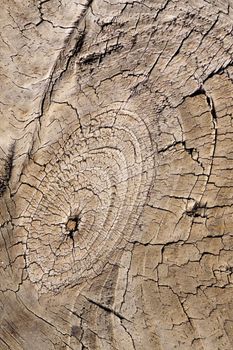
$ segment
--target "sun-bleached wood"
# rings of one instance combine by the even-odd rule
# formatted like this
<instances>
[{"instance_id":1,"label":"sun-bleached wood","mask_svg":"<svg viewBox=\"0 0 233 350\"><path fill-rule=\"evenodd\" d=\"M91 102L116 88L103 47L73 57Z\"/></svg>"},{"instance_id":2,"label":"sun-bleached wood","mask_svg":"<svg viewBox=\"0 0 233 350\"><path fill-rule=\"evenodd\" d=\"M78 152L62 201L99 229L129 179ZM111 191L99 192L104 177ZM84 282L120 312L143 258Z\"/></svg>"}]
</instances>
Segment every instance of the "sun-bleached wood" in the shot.
<instances>
[{"instance_id":1,"label":"sun-bleached wood","mask_svg":"<svg viewBox=\"0 0 233 350\"><path fill-rule=\"evenodd\" d=\"M232 1L173 0L88 0L2 0L0 42L1 52L0 131L0 350L231 350L233 346L233 241L232 237L233 191L232 169L233 165L232 81L233 77Z\"/></svg>"}]
</instances>

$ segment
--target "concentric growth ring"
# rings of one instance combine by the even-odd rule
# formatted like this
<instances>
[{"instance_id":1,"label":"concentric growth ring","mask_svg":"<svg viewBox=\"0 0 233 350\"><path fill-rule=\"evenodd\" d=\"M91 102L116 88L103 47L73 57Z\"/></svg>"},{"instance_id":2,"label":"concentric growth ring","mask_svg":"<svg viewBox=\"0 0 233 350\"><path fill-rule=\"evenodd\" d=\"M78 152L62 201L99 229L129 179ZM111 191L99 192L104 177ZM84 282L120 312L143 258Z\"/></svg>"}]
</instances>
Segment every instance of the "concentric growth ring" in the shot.
<instances>
[{"instance_id":1,"label":"concentric growth ring","mask_svg":"<svg viewBox=\"0 0 233 350\"><path fill-rule=\"evenodd\" d=\"M112 251L122 240L130 237L146 200L154 171L153 153L148 129L143 120L131 112L111 110L91 117L87 125L72 131L63 145L58 141L50 152L54 154L46 168L38 189L42 195L40 201L32 199L27 209L30 219L27 229L28 233L26 255L29 278L34 282L40 290L52 290L57 291L65 286L74 284L82 277L86 278L100 269L107 260Z\"/></svg>"}]
</instances>

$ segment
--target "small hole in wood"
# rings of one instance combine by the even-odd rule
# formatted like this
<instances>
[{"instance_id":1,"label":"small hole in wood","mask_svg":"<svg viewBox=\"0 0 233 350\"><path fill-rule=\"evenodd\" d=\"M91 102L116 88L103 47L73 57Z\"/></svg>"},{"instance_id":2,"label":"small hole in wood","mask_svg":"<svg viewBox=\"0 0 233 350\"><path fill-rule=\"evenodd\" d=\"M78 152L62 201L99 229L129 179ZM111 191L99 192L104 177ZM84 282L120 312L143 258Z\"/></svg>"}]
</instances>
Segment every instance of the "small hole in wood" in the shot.
<instances>
[{"instance_id":1,"label":"small hole in wood","mask_svg":"<svg viewBox=\"0 0 233 350\"><path fill-rule=\"evenodd\" d=\"M66 226L67 235L72 239L74 238L74 233L78 231L79 228L80 218L77 214L76 216L73 216L68 219Z\"/></svg>"}]
</instances>

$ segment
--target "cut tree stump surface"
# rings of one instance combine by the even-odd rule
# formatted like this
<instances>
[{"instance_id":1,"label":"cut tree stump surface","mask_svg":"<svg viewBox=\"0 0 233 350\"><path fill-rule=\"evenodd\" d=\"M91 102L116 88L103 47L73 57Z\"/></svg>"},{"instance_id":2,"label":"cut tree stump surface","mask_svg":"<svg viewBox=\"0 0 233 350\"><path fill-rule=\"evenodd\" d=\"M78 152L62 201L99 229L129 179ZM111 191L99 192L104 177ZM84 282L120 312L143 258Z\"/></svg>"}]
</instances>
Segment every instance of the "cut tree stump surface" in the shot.
<instances>
[{"instance_id":1,"label":"cut tree stump surface","mask_svg":"<svg viewBox=\"0 0 233 350\"><path fill-rule=\"evenodd\" d=\"M231 350L233 346L233 128L232 116L233 108L233 0L178 0L126 0L44 0L2 0L0 19L0 74L1 78L0 103L0 350Z\"/></svg>"}]
</instances>

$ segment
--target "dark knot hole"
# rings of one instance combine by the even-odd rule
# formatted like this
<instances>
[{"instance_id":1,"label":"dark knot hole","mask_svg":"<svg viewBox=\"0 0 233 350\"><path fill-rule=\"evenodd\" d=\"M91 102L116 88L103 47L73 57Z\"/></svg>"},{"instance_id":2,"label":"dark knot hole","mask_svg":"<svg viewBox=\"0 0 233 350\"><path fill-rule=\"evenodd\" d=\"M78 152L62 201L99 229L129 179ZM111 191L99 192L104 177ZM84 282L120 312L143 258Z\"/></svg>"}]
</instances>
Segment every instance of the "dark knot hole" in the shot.
<instances>
[{"instance_id":1,"label":"dark knot hole","mask_svg":"<svg viewBox=\"0 0 233 350\"><path fill-rule=\"evenodd\" d=\"M76 231L77 233L79 229L79 225L81 220L79 215L75 215L75 216L68 217L70 218L68 220L66 226L67 235L73 240L74 238L74 234Z\"/></svg>"}]
</instances>

